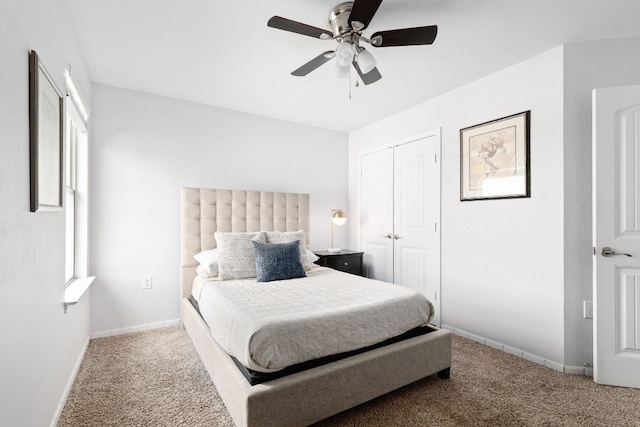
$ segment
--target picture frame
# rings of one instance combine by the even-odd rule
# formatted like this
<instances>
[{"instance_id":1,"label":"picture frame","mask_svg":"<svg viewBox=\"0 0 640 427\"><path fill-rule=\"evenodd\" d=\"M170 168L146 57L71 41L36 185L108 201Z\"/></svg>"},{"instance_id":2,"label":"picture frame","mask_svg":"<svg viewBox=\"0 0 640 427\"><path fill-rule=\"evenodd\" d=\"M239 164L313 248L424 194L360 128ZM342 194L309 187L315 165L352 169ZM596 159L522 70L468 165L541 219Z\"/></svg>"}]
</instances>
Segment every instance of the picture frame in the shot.
<instances>
[{"instance_id":1,"label":"picture frame","mask_svg":"<svg viewBox=\"0 0 640 427\"><path fill-rule=\"evenodd\" d=\"M530 118L531 110L465 128L460 130L460 201L517 198L530 198Z\"/></svg>"},{"instance_id":2,"label":"picture frame","mask_svg":"<svg viewBox=\"0 0 640 427\"><path fill-rule=\"evenodd\" d=\"M29 93L30 159L30 212L55 211L61 210L63 206L63 148L64 126L64 103L62 94L40 60L36 51L31 50L29 56Z\"/></svg>"}]
</instances>

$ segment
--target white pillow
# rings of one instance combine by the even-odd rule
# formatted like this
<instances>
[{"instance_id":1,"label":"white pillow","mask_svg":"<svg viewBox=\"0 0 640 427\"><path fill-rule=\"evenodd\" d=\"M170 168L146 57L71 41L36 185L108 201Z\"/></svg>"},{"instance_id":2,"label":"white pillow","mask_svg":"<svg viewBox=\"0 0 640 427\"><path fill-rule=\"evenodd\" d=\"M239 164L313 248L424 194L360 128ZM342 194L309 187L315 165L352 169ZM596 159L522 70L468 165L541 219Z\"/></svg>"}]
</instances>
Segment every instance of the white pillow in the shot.
<instances>
[{"instance_id":1,"label":"white pillow","mask_svg":"<svg viewBox=\"0 0 640 427\"><path fill-rule=\"evenodd\" d=\"M207 273L207 277L215 277L213 275L218 276L218 249L211 249L209 250L205 250L193 256L198 262L203 271Z\"/></svg>"},{"instance_id":2,"label":"white pillow","mask_svg":"<svg viewBox=\"0 0 640 427\"><path fill-rule=\"evenodd\" d=\"M206 278L216 278L218 277L218 273L217 269L215 273L211 273L201 264L200 264L196 267L196 271L197 275Z\"/></svg>"},{"instance_id":3,"label":"white pillow","mask_svg":"<svg viewBox=\"0 0 640 427\"><path fill-rule=\"evenodd\" d=\"M320 259L317 255L315 255L312 251L307 249L307 256L308 256L311 263L315 263L316 261Z\"/></svg>"},{"instance_id":4,"label":"white pillow","mask_svg":"<svg viewBox=\"0 0 640 427\"><path fill-rule=\"evenodd\" d=\"M210 272L206 270L202 264L198 264L196 268L196 274L201 277L205 277L208 279L214 279L218 277L218 272L212 273L208 273Z\"/></svg>"},{"instance_id":5,"label":"white pillow","mask_svg":"<svg viewBox=\"0 0 640 427\"><path fill-rule=\"evenodd\" d=\"M223 232L215 232L214 236L217 242L219 275L220 280L226 280L256 277L255 261L253 253L252 241L254 240L259 242L266 243L266 237L264 232L251 232L245 233Z\"/></svg>"},{"instance_id":6,"label":"white pillow","mask_svg":"<svg viewBox=\"0 0 640 427\"><path fill-rule=\"evenodd\" d=\"M309 271L312 267L310 259L307 253L305 232L302 230L290 232L272 231L266 231L266 235L267 243L288 243L297 239L300 243L299 246L300 260L305 271Z\"/></svg>"}]
</instances>

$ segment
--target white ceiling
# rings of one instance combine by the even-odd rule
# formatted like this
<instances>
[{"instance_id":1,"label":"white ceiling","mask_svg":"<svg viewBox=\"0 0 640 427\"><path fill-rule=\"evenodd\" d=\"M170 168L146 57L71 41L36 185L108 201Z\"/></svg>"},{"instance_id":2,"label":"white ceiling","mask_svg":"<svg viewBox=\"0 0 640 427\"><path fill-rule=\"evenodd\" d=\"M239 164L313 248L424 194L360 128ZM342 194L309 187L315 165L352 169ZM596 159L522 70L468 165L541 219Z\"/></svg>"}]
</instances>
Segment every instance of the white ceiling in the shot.
<instances>
[{"instance_id":1,"label":"white ceiling","mask_svg":"<svg viewBox=\"0 0 640 427\"><path fill-rule=\"evenodd\" d=\"M335 48L335 41L316 39L267 27L267 19L277 15L318 27L324 27L328 13L340 0L261 0L242 2L214 0L64 0L92 81L96 82L339 131L349 132L496 71L568 42L625 37L640 35L640 0L384 0L364 35L369 36L376 31L437 24L439 32L435 43L429 46L369 48L377 60L383 79L368 86L354 87L348 80L335 78L331 61L305 77L293 77L289 73L324 51Z\"/></svg>"}]
</instances>

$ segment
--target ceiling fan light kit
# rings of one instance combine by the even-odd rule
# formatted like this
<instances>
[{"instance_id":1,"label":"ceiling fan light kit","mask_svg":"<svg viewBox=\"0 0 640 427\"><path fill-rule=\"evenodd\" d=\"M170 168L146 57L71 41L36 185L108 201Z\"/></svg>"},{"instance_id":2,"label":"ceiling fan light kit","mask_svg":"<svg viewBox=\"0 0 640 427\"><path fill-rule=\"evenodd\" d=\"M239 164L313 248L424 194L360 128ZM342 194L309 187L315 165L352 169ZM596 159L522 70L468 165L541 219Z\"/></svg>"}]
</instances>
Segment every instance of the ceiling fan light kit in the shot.
<instances>
[{"instance_id":1,"label":"ceiling fan light kit","mask_svg":"<svg viewBox=\"0 0 640 427\"><path fill-rule=\"evenodd\" d=\"M341 64L337 62L336 61L334 68L334 73L335 77L346 79L350 79L350 65L346 66L339 65Z\"/></svg>"},{"instance_id":2,"label":"ceiling fan light kit","mask_svg":"<svg viewBox=\"0 0 640 427\"><path fill-rule=\"evenodd\" d=\"M336 59L339 64L344 67L349 67L353 61L355 53L355 49L353 44L347 41L342 41L338 46L336 50Z\"/></svg>"},{"instance_id":3,"label":"ceiling fan light kit","mask_svg":"<svg viewBox=\"0 0 640 427\"><path fill-rule=\"evenodd\" d=\"M357 55L357 62L359 66L362 73L367 74L375 68L377 64L377 62L371 53L367 51L363 48L359 48L361 49Z\"/></svg>"},{"instance_id":4,"label":"ceiling fan light kit","mask_svg":"<svg viewBox=\"0 0 640 427\"><path fill-rule=\"evenodd\" d=\"M293 76L305 76L333 58L336 58L335 76L348 78L351 65L355 68L362 81L366 85L376 82L382 77L376 67L377 63L372 54L359 45L361 41L376 47L419 45L433 44L437 34L437 25L375 32L370 39L361 34L368 26L383 0L357 0L337 5L330 13L328 19L328 25L331 30L319 28L278 16L274 16L266 23L270 27L324 40L333 39L339 44L334 51L326 51L292 72Z\"/></svg>"}]
</instances>

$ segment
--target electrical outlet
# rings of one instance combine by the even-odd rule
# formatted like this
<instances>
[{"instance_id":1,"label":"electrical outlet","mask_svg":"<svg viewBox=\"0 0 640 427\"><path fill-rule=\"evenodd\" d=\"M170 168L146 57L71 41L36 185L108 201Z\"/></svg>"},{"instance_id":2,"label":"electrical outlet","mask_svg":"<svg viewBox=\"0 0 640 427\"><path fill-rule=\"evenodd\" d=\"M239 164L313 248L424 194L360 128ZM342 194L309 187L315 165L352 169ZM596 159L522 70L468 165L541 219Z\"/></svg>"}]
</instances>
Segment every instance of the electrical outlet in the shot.
<instances>
[{"instance_id":1,"label":"electrical outlet","mask_svg":"<svg viewBox=\"0 0 640 427\"><path fill-rule=\"evenodd\" d=\"M142 289L152 289L152 284L153 286L152 280L152 276L145 276L143 280Z\"/></svg>"},{"instance_id":2,"label":"electrical outlet","mask_svg":"<svg viewBox=\"0 0 640 427\"><path fill-rule=\"evenodd\" d=\"M593 305L592 301L583 301L583 317L586 319L592 319L593 317Z\"/></svg>"}]
</instances>

